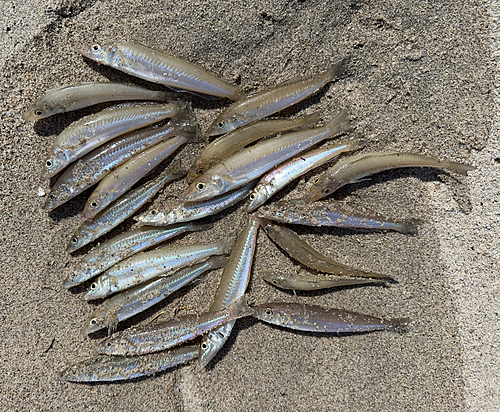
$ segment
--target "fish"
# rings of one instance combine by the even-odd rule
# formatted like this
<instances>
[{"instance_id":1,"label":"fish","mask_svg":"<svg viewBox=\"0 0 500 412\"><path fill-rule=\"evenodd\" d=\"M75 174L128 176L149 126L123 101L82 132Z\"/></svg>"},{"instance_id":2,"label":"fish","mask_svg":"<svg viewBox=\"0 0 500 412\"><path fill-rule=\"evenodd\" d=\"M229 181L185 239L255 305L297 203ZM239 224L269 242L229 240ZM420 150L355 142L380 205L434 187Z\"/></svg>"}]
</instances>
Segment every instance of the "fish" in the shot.
<instances>
[{"instance_id":1,"label":"fish","mask_svg":"<svg viewBox=\"0 0 500 412\"><path fill-rule=\"evenodd\" d=\"M191 183L198 177L204 173L219 162L228 157L237 151L262 138L279 132L289 130L297 127L309 125L320 121L320 113L314 113L307 116L295 119L274 119L253 123L228 133L212 141L198 156L189 170L186 178L187 184Z\"/></svg>"},{"instance_id":2,"label":"fish","mask_svg":"<svg viewBox=\"0 0 500 412\"><path fill-rule=\"evenodd\" d=\"M168 246L134 255L125 260L117 263L102 274L92 283L88 292L85 296L85 300L91 300L104 298L110 295L130 288L155 278L162 276L167 276L179 269L199 262L208 258L213 255L224 255L229 253L232 249L234 245L234 239L229 237L210 244L198 244L186 246Z\"/></svg>"},{"instance_id":3,"label":"fish","mask_svg":"<svg viewBox=\"0 0 500 412\"><path fill-rule=\"evenodd\" d=\"M45 94L36 100L22 115L22 119L26 121L36 121L57 114L72 111L106 102L119 101L141 100L156 101L171 101L177 98L175 93L169 92L149 90L135 85L112 82L82 82L74 84L61 86L50 90Z\"/></svg>"},{"instance_id":4,"label":"fish","mask_svg":"<svg viewBox=\"0 0 500 412\"><path fill-rule=\"evenodd\" d=\"M96 276L120 261L160 243L173 238L187 232L210 229L213 225L209 224L202 225L189 222L190 223L173 226L166 228L160 228L144 227L122 233L100 244L85 255L75 268L71 270L67 280L63 285L67 289L76 286Z\"/></svg>"},{"instance_id":5,"label":"fish","mask_svg":"<svg viewBox=\"0 0 500 412\"><path fill-rule=\"evenodd\" d=\"M460 174L465 175L470 171L475 170L475 166L454 162L440 161L431 157L424 156L416 154L395 152L374 152L370 153L363 153L350 157L343 158L333 166L320 175L313 179L313 184L303 197L308 203L313 202L330 195L343 186L361 181L365 177L383 171L391 169L409 167L428 167L452 170Z\"/></svg>"},{"instance_id":6,"label":"fish","mask_svg":"<svg viewBox=\"0 0 500 412\"><path fill-rule=\"evenodd\" d=\"M82 213L81 219L85 221L90 220L110 204L129 190L132 186L149 173L159 164L178 150L184 144L196 141L196 136L190 135L179 135L149 148L133 157L115 169L101 180L94 192L89 197Z\"/></svg>"},{"instance_id":7,"label":"fish","mask_svg":"<svg viewBox=\"0 0 500 412\"><path fill-rule=\"evenodd\" d=\"M162 104L140 105L132 105L113 107L91 115L86 116L73 123L61 132L56 138L50 150L42 170L42 179L47 179L54 176L71 163L77 160L101 145L123 134L158 122L164 119L172 117L187 107L187 102L177 101L172 103Z\"/></svg>"},{"instance_id":8,"label":"fish","mask_svg":"<svg viewBox=\"0 0 500 412\"><path fill-rule=\"evenodd\" d=\"M386 320L370 316L344 310L334 309L313 305L279 302L273 302L250 306L255 310L253 316L258 319L267 323L295 330L322 333L356 333L395 328L403 326L409 323L409 319L405 318Z\"/></svg>"},{"instance_id":9,"label":"fish","mask_svg":"<svg viewBox=\"0 0 500 412\"><path fill-rule=\"evenodd\" d=\"M138 357L129 357L100 355L83 361L70 366L58 373L58 378L65 381L82 383L93 382L111 382L122 381L152 375L163 371L197 358L198 354L198 345L185 345L165 351Z\"/></svg>"},{"instance_id":10,"label":"fish","mask_svg":"<svg viewBox=\"0 0 500 412\"><path fill-rule=\"evenodd\" d=\"M82 51L82 55L96 62L109 66L126 73L151 82L162 84L176 91L183 90L236 100L241 96L240 88L227 83L198 66L178 58L140 44L124 42L116 42L112 44L94 44Z\"/></svg>"},{"instance_id":11,"label":"fish","mask_svg":"<svg viewBox=\"0 0 500 412\"><path fill-rule=\"evenodd\" d=\"M259 225L260 222L254 216L249 215L245 226L239 236L235 246L224 269L214 300L209 311L215 311L220 310L230 305L244 295L249 283L256 243ZM228 338L236 321L232 320L217 328L207 333L204 337L200 345L199 358L199 362L202 366L206 366L222 347Z\"/></svg>"},{"instance_id":12,"label":"fish","mask_svg":"<svg viewBox=\"0 0 500 412\"><path fill-rule=\"evenodd\" d=\"M247 208L247 212L252 212L263 204L276 193L286 186L287 184L313 169L337 157L342 153L346 151L352 151L364 145L364 140L353 138L352 139L337 143L333 146L319 148L300 155L285 162L275 168L262 177L252 193L249 196L250 202Z\"/></svg>"},{"instance_id":13,"label":"fish","mask_svg":"<svg viewBox=\"0 0 500 412\"><path fill-rule=\"evenodd\" d=\"M179 270L170 276L157 278L145 284L143 284L117 294L106 300L91 314L83 329L83 334L88 335L96 332L104 328L108 328L108 336L115 332L119 322L121 322L144 311L152 306L157 304L176 291L190 283L201 275L207 271L225 266L229 259L225 256L213 256L205 261Z\"/></svg>"},{"instance_id":14,"label":"fish","mask_svg":"<svg viewBox=\"0 0 500 412\"><path fill-rule=\"evenodd\" d=\"M223 111L209 127L206 133L207 136L213 136L229 132L250 123L280 111L303 100L343 74L347 65L347 59L343 59L328 70L320 75L306 77L294 82L287 82L274 88L256 93L240 99Z\"/></svg>"},{"instance_id":15,"label":"fish","mask_svg":"<svg viewBox=\"0 0 500 412\"><path fill-rule=\"evenodd\" d=\"M60 177L51 189L44 207L45 210L52 210L68 201L99 181L116 168L135 155L167 139L179 134L196 136L196 128L182 120L172 119L167 126L143 129L135 131L114 140L94 150L68 167Z\"/></svg>"},{"instance_id":16,"label":"fish","mask_svg":"<svg viewBox=\"0 0 500 412\"><path fill-rule=\"evenodd\" d=\"M161 351L180 344L208 332L229 321L252 315L253 311L247 302L247 297L245 294L228 307L216 312L207 312L197 315L188 315L181 317L177 320L172 320L156 324L144 326L140 328L134 328L125 330L104 340L98 348L98 353L116 356L128 356L141 355Z\"/></svg>"},{"instance_id":17,"label":"fish","mask_svg":"<svg viewBox=\"0 0 500 412\"><path fill-rule=\"evenodd\" d=\"M243 187L204 202L181 203L169 212L164 212L156 208L154 208L145 213L134 218L138 221L136 225L149 225L160 226L195 220L214 215L224 210L237 203L246 197L255 186L255 180Z\"/></svg>"},{"instance_id":18,"label":"fish","mask_svg":"<svg viewBox=\"0 0 500 412\"><path fill-rule=\"evenodd\" d=\"M354 269L335 261L319 252L304 241L294 232L285 226L276 224L264 219L260 219L261 225L269 237L277 244L288 254L293 258L304 265L315 270L335 275L384 279L390 278L389 276L372 272L367 272Z\"/></svg>"},{"instance_id":19,"label":"fish","mask_svg":"<svg viewBox=\"0 0 500 412\"><path fill-rule=\"evenodd\" d=\"M162 188L165 184L181 178L185 176L185 172L180 170L175 165L166 169L155 178L130 191L114 202L107 208L96 215L92 221L82 223L75 232L65 250L69 253L73 252L90 243L111 230L133 214Z\"/></svg>"},{"instance_id":20,"label":"fish","mask_svg":"<svg viewBox=\"0 0 500 412\"><path fill-rule=\"evenodd\" d=\"M342 110L335 118L322 127L287 134L278 138L270 139L245 149L241 150L210 169L191 184L184 195L184 202L190 202L206 200L244 185L250 181L255 179L279 164L319 143L324 140L333 138L346 133L352 129L349 119L349 114L348 110Z\"/></svg>"},{"instance_id":21,"label":"fish","mask_svg":"<svg viewBox=\"0 0 500 412\"><path fill-rule=\"evenodd\" d=\"M326 203L324 202L309 204L302 199L293 199L291 200L277 202L267 207L261 207L257 213L258 217L282 223L295 224L310 226L329 226L347 228L355 228L385 230L390 230L399 232L405 234L416 235L419 222L419 219L410 219L400 222L396 222L383 216L370 212L362 212L352 207L335 202Z\"/></svg>"},{"instance_id":22,"label":"fish","mask_svg":"<svg viewBox=\"0 0 500 412\"><path fill-rule=\"evenodd\" d=\"M301 275L294 273L286 274L282 274L271 272L266 272L261 275L263 280L281 289L300 290L308 291L313 290L319 290L329 288L365 284L371 284L377 282L373 279L346 277L341 277L333 275L314 275L310 274L306 275Z\"/></svg>"}]
</instances>

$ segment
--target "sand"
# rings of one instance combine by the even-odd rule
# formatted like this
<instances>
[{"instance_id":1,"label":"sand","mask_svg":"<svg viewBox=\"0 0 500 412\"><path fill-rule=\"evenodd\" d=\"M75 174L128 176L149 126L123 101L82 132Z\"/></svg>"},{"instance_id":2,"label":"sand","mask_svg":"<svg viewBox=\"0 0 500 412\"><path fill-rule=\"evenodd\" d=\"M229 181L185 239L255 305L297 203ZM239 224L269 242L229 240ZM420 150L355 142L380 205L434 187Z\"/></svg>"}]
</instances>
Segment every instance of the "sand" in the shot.
<instances>
[{"instance_id":1,"label":"sand","mask_svg":"<svg viewBox=\"0 0 500 412\"><path fill-rule=\"evenodd\" d=\"M1 118L0 179L1 214L0 311L0 411L78 410L124 411L340 411L493 411L499 409L499 219L500 134L498 85L500 38L498 2L327 1L217 2L204 1L162 2L34 0L1 2L0 11ZM37 96L54 87L79 81L107 80L146 83L82 58L78 51L87 44L119 40L146 44L198 64L249 92L265 89L288 79L322 72L344 56L350 56L349 75L282 114L296 116L321 111L325 123L344 107L350 108L357 135L369 140L365 151L398 150L469 163L479 168L466 177L423 169L403 169L380 174L365 182L343 188L334 198L398 219L419 218L419 235L330 229L297 228L297 232L314 246L343 263L393 276L397 281L386 287L372 286L294 294L267 286L259 275L263 270L292 271L296 265L260 232L249 294L255 302L282 300L320 304L386 318L409 317L412 321L405 333L387 332L342 336L290 332L250 319L239 320L228 343L207 369L194 362L154 377L120 384L81 385L59 381L56 373L66 366L93 355L97 342L79 333L92 308L81 294L62 289L66 272L88 248L71 256L63 250L78 221L89 191L49 214L41 208L51 185L39 177L45 154L55 135L74 120L96 109L60 115L30 124L19 117ZM210 273L203 281L172 296L161 307L161 321L176 313L199 312L209 308L220 278L221 270ZM178 244L215 240L240 231L246 219L242 204L213 219L214 229L179 238ZM228 102L189 96L201 126L204 130ZM180 181L168 187L153 203L161 207L171 206L186 184ZM186 168L204 145L189 145L177 155ZM314 173L308 175L278 197L299 197ZM138 321L148 322L157 313L151 310ZM109 235L118 234L133 223L129 221Z\"/></svg>"}]
</instances>

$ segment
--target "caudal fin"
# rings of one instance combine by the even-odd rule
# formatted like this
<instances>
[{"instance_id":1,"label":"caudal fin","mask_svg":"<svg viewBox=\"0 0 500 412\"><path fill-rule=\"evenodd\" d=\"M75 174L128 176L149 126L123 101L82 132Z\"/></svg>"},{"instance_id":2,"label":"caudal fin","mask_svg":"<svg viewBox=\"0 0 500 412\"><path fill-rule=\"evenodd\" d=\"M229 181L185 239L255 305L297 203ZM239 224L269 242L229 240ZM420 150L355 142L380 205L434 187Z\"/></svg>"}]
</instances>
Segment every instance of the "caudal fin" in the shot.
<instances>
[{"instance_id":1,"label":"caudal fin","mask_svg":"<svg viewBox=\"0 0 500 412\"><path fill-rule=\"evenodd\" d=\"M332 135L335 136L341 135L350 132L353 128L350 121L349 116L350 118L350 113L348 109L343 109L335 118L328 122L326 126L332 131Z\"/></svg>"},{"instance_id":2,"label":"caudal fin","mask_svg":"<svg viewBox=\"0 0 500 412\"><path fill-rule=\"evenodd\" d=\"M341 77L345 72L347 68L349 58L344 58L329 69L328 71L331 76L332 80Z\"/></svg>"},{"instance_id":3,"label":"caudal fin","mask_svg":"<svg viewBox=\"0 0 500 412\"><path fill-rule=\"evenodd\" d=\"M398 231L398 232L411 235L416 235L418 231L418 226L421 222L417 219L412 219L405 221L401 224L401 228Z\"/></svg>"},{"instance_id":4,"label":"caudal fin","mask_svg":"<svg viewBox=\"0 0 500 412\"><path fill-rule=\"evenodd\" d=\"M476 169L476 167L469 165L456 162L448 162L446 168L447 168L456 172L463 175L467 175L467 172L471 171Z\"/></svg>"}]
</instances>

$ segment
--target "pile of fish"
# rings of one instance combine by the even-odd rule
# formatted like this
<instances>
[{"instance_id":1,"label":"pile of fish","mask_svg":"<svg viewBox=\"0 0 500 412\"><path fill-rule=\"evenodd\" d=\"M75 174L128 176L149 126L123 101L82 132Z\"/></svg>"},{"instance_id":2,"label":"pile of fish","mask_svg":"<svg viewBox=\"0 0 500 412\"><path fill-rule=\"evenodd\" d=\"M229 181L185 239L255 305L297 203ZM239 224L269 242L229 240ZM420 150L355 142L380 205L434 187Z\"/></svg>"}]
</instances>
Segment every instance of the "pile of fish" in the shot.
<instances>
[{"instance_id":1,"label":"pile of fish","mask_svg":"<svg viewBox=\"0 0 500 412\"><path fill-rule=\"evenodd\" d=\"M37 120L56 114L111 101L126 102L84 117L70 125L55 140L44 163L43 178L51 178L62 172L48 195L45 209L53 210L97 183L82 213L83 222L71 238L66 251L73 252L98 239L136 212L168 183L185 177L189 186L178 205L171 210L152 209L136 217L137 227L96 245L70 272L64 286L68 289L92 280L85 300L105 299L84 325L85 335L107 328L109 336L97 347L100 355L70 367L60 374L62 379L79 382L123 380L153 374L195 358L206 366L225 343L237 319L248 315L284 328L325 333L362 332L392 328L407 323L405 319L386 320L346 311L301 304L274 302L250 305L245 292L249 283L259 226L284 251L294 259L319 274L261 274L264 280L280 288L296 290L313 290L340 286L386 282L388 275L364 271L339 263L310 246L285 224L392 230L407 234L416 234L416 221L395 222L381 216L371 215L329 202L311 203L330 195L344 185L357 182L374 173L399 167L422 167L445 168L464 175L475 167L409 153L379 152L346 156L315 178L303 198L263 206L269 199L295 179L347 152L358 150L370 143L358 138L329 142L352 131L348 110L344 109L323 126L310 127L321 119L318 113L295 119L262 119L301 101L342 75L349 62L342 60L324 73L250 95L192 64L141 45L126 43L117 43L110 45L93 45L82 53L85 57L143 79L166 86L175 92L152 91L140 87L116 83L82 83L53 89L36 101L22 117L26 120ZM116 332L119 323L153 306L206 272L218 268L224 268L216 295L208 312ZM207 137L225 134L211 141L194 161L189 171L182 171L172 163L140 186L135 185L186 143L203 143L192 108L176 92L187 92L235 100L213 122L205 133ZM154 246L187 232L209 229L211 225L198 220L213 215L249 197L247 223L236 239L229 237L210 244ZM199 344L183 344L199 336ZM292 129L296 131L269 137Z\"/></svg>"}]
</instances>

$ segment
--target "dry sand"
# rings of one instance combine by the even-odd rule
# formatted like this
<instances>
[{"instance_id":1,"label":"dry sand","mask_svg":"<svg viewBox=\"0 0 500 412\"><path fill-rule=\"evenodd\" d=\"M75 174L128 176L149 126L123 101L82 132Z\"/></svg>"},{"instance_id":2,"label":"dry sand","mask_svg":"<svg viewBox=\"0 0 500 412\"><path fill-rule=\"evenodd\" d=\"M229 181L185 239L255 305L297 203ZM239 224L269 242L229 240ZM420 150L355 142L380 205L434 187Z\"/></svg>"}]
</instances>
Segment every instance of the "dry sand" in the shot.
<instances>
[{"instance_id":1,"label":"dry sand","mask_svg":"<svg viewBox=\"0 0 500 412\"><path fill-rule=\"evenodd\" d=\"M0 411L71 410L130 411L417 411L499 411L499 388L499 181L498 64L500 56L500 4L487 2L321 1L196 1L172 2L162 1L31 0L0 2L1 125L0 172L1 221L0 356ZM97 342L84 338L79 332L92 307L79 294L63 290L64 272L79 259L64 252L65 245L76 226L88 192L49 214L41 209L50 184L39 179L42 162L54 135L87 111L53 117L34 124L22 121L20 115L38 95L54 87L79 81L112 80L145 83L83 59L77 51L85 45L119 39L142 43L194 62L249 91L271 87L290 78L319 73L345 55L352 56L348 76L283 114L296 116L320 110L326 122L342 108L350 107L357 128L355 133L370 141L366 150L400 150L470 163L478 167L468 178L429 170L405 169L381 174L366 182L344 188L335 197L398 219L419 218L422 222L418 236L343 230L297 229L303 238L341 262L364 269L391 274L398 282L386 287L369 286L295 295L269 287L258 275L262 270L293 271L295 265L260 232L250 292L254 301L282 300L308 302L384 317L408 317L413 320L406 333L383 332L339 337L290 332L248 319L239 321L227 345L206 370L194 362L155 377L119 384L81 385L59 381L55 374L67 365L91 356ZM186 291L175 295L162 306L164 319L176 311L202 311L208 309L221 275L219 270ZM244 207L239 206L215 220L214 230L185 236L178 243L217 239L242 229L245 219ZM226 103L189 96L204 129ZM184 187L184 182L171 185L154 203L169 206ZM201 145L189 145L178 156L187 167ZM284 194L295 198L306 186L310 175Z\"/></svg>"}]
</instances>

